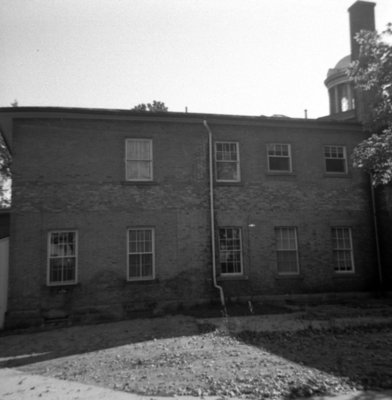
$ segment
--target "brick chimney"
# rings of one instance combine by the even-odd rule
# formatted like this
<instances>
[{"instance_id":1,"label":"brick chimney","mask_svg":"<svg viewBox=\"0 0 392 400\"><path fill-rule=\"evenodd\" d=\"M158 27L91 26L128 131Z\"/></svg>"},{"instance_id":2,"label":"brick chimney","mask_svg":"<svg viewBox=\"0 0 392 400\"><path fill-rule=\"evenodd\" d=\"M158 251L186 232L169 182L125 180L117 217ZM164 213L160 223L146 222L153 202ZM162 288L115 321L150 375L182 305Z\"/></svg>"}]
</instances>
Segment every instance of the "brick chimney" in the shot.
<instances>
[{"instance_id":1,"label":"brick chimney","mask_svg":"<svg viewBox=\"0 0 392 400\"><path fill-rule=\"evenodd\" d=\"M348 10L350 18L350 29L351 51L351 60L353 61L359 58L359 45L355 39L355 35L362 30L375 31L375 14L374 9L376 3L365 1L358 0Z\"/></svg>"}]
</instances>

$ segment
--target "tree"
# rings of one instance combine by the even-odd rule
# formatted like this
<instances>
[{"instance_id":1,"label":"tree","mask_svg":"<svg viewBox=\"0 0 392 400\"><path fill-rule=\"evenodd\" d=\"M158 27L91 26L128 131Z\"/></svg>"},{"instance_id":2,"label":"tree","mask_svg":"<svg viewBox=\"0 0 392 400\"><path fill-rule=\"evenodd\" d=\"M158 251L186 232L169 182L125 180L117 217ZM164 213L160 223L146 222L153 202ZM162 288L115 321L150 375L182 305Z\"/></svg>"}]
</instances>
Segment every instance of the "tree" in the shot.
<instances>
[{"instance_id":1,"label":"tree","mask_svg":"<svg viewBox=\"0 0 392 400\"><path fill-rule=\"evenodd\" d=\"M165 106L164 102L162 102L154 100L152 103L146 103L148 104L142 103L137 105L130 110L135 111L139 111L158 112L167 112L169 108Z\"/></svg>"},{"instance_id":2,"label":"tree","mask_svg":"<svg viewBox=\"0 0 392 400\"><path fill-rule=\"evenodd\" d=\"M392 45L388 43L387 39L392 37L392 24L388 24L386 30L380 35L375 32L361 31L356 38L360 46L360 52L359 59L351 64L348 73L360 95L367 103L367 107L363 116L364 125L372 134L369 138L359 144L355 149L352 157L353 165L367 172L371 175L373 185L387 184L392 181Z\"/></svg>"},{"instance_id":3,"label":"tree","mask_svg":"<svg viewBox=\"0 0 392 400\"><path fill-rule=\"evenodd\" d=\"M11 199L10 198L11 173L10 167L11 161L11 156L9 152L5 142L2 136L0 134L0 208L9 207Z\"/></svg>"}]
</instances>

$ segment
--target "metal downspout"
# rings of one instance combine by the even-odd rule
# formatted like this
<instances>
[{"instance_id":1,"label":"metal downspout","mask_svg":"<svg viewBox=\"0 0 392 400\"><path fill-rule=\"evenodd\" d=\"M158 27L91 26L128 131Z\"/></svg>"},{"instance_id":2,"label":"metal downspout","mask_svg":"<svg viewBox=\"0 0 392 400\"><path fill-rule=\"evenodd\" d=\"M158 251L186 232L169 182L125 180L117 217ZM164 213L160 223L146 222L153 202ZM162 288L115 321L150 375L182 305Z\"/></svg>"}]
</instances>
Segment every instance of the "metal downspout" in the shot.
<instances>
[{"instance_id":1,"label":"metal downspout","mask_svg":"<svg viewBox=\"0 0 392 400\"><path fill-rule=\"evenodd\" d=\"M378 273L380 289L381 291L383 288L383 278L381 261L380 248L378 229L377 216L375 197L375 191L372 183L373 177L371 173L370 176L370 185L371 195L372 209L372 213L375 235L376 252L377 258Z\"/></svg>"},{"instance_id":2,"label":"metal downspout","mask_svg":"<svg viewBox=\"0 0 392 400\"><path fill-rule=\"evenodd\" d=\"M222 286L218 285L216 278L216 260L215 237L214 209L214 203L213 168L212 145L212 133L210 129L206 120L204 120L203 123L208 133L209 160L209 187L210 209L210 221L211 237L212 259L212 268L213 286L219 290L221 303L222 306L225 310L225 299L223 290Z\"/></svg>"}]
</instances>

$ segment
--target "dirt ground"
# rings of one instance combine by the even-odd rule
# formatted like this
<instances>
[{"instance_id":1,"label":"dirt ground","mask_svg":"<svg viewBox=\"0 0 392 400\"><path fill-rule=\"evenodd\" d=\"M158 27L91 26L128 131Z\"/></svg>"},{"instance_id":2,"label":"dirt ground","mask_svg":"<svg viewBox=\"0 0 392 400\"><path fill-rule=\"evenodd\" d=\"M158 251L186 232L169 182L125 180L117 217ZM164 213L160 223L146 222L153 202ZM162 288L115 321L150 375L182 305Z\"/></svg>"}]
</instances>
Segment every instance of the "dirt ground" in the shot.
<instances>
[{"instance_id":1,"label":"dirt ground","mask_svg":"<svg viewBox=\"0 0 392 400\"><path fill-rule=\"evenodd\" d=\"M101 386L121 391L150 395L183 395L258 398L291 398L349 392L353 390L392 388L392 302L373 302L312 307L300 306L292 308L288 314L255 316L236 320L236 330L231 329L233 319L199 319L189 316L170 316L162 318L130 320L114 323L54 329L48 331L20 333L0 336L0 367L16 368L36 374ZM269 329L281 321L286 321L285 330ZM246 325L253 317L253 325ZM255 321L259 321L258 328L254 328ZM356 323L346 324L354 318ZM321 320L327 324L317 325Z\"/></svg>"}]
</instances>

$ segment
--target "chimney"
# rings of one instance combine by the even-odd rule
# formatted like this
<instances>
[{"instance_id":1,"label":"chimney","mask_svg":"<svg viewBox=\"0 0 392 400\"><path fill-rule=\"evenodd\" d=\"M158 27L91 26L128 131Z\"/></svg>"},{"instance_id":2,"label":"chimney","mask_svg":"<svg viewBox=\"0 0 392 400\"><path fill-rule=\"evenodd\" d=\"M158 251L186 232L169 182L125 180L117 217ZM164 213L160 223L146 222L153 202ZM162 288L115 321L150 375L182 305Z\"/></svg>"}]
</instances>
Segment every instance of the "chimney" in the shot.
<instances>
[{"instance_id":1,"label":"chimney","mask_svg":"<svg viewBox=\"0 0 392 400\"><path fill-rule=\"evenodd\" d=\"M355 39L355 35L362 30L373 31L375 30L375 15L374 11L375 3L366 1L359 0L354 3L348 10L350 17L350 28L351 50L351 61L358 59L359 55L359 45Z\"/></svg>"}]
</instances>

